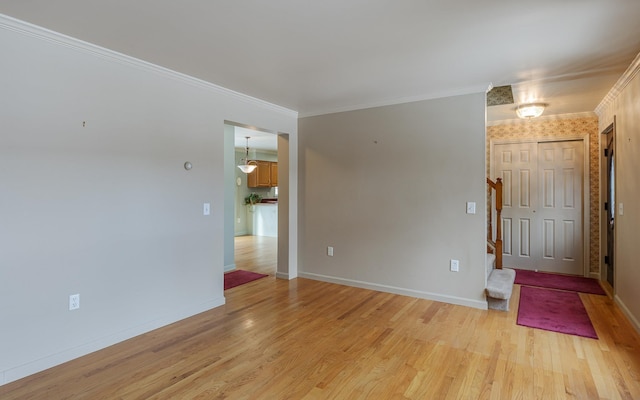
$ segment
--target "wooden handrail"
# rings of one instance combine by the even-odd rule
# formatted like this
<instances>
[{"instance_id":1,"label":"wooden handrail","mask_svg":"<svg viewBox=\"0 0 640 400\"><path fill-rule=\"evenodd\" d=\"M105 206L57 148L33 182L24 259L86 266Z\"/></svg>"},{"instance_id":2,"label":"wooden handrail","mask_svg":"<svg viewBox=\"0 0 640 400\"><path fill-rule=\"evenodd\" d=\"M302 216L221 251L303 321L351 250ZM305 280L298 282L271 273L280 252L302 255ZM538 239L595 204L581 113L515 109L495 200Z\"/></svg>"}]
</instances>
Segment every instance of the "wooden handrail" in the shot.
<instances>
[{"instance_id":1,"label":"wooden handrail","mask_svg":"<svg viewBox=\"0 0 640 400\"><path fill-rule=\"evenodd\" d=\"M503 184L501 178L497 178L495 182L487 178L489 201L491 202L492 190L495 190L496 230L496 235L495 239L493 238L492 219L491 210L495 207L490 207L489 211L489 215L487 237L487 244L493 249L496 259L496 269L502 269L503 246L502 239L502 225L501 221Z\"/></svg>"}]
</instances>

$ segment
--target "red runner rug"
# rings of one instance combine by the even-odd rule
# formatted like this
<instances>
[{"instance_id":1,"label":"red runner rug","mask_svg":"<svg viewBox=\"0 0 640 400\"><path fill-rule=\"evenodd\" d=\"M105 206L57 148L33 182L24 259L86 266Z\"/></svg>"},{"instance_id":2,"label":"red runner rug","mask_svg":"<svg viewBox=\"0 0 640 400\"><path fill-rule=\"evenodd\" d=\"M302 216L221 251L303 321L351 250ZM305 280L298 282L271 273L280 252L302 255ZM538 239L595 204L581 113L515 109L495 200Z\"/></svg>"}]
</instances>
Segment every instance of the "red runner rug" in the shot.
<instances>
[{"instance_id":1,"label":"red runner rug","mask_svg":"<svg viewBox=\"0 0 640 400\"><path fill-rule=\"evenodd\" d=\"M269 276L267 274L261 274L243 270L236 270L224 274L224 290L225 290L262 278Z\"/></svg>"},{"instance_id":2,"label":"red runner rug","mask_svg":"<svg viewBox=\"0 0 640 400\"><path fill-rule=\"evenodd\" d=\"M516 273L515 284L563 290L600 295L607 295L596 279L581 277L555 274L516 269Z\"/></svg>"},{"instance_id":3,"label":"red runner rug","mask_svg":"<svg viewBox=\"0 0 640 400\"><path fill-rule=\"evenodd\" d=\"M518 325L590 338L598 339L598 337L578 293L523 286L520 289L520 300L517 321Z\"/></svg>"}]
</instances>

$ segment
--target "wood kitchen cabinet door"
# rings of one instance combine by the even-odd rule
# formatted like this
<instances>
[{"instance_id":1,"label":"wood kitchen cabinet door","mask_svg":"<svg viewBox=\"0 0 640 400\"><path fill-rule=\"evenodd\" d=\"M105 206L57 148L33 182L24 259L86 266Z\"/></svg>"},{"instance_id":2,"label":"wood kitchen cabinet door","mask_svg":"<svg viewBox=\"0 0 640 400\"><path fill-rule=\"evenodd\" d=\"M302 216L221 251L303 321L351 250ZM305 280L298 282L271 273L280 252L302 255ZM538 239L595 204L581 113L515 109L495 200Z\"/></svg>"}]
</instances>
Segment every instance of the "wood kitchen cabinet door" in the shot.
<instances>
[{"instance_id":1,"label":"wood kitchen cabinet door","mask_svg":"<svg viewBox=\"0 0 640 400\"><path fill-rule=\"evenodd\" d=\"M271 187L271 164L269 161L253 160L252 159L251 163L255 163L257 167L252 173L248 174L247 181L247 186L251 188L260 187Z\"/></svg>"}]
</instances>

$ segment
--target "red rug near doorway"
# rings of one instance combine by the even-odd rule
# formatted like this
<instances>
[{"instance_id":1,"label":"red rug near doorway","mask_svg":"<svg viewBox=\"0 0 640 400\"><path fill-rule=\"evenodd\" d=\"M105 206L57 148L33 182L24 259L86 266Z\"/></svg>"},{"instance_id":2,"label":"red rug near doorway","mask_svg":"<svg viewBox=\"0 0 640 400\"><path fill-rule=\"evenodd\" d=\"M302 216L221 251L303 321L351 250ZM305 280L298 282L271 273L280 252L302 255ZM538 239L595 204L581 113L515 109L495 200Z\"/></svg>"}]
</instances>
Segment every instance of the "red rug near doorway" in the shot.
<instances>
[{"instance_id":1,"label":"red rug near doorway","mask_svg":"<svg viewBox=\"0 0 640 400\"><path fill-rule=\"evenodd\" d=\"M261 274L243 270L236 270L224 274L224 290L245 284L252 281L263 278L269 276L266 274Z\"/></svg>"},{"instance_id":2,"label":"red rug near doorway","mask_svg":"<svg viewBox=\"0 0 640 400\"><path fill-rule=\"evenodd\" d=\"M585 293L600 295L607 295L596 279L581 277L539 272L516 269L516 273L515 284L571 291Z\"/></svg>"},{"instance_id":3,"label":"red rug near doorway","mask_svg":"<svg viewBox=\"0 0 640 400\"><path fill-rule=\"evenodd\" d=\"M578 293L550 289L522 286L520 290L520 300L517 321L518 325L590 338L599 339Z\"/></svg>"}]
</instances>

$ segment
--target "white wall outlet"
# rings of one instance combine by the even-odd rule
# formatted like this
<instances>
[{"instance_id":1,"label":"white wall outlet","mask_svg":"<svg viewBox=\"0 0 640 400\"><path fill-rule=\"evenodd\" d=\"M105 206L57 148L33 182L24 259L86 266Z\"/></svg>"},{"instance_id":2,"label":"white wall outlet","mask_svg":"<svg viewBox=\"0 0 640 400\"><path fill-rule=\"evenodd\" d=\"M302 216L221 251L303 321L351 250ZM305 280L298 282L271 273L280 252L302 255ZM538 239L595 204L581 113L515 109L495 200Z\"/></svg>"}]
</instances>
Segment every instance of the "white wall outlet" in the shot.
<instances>
[{"instance_id":1,"label":"white wall outlet","mask_svg":"<svg viewBox=\"0 0 640 400\"><path fill-rule=\"evenodd\" d=\"M327 249L327 255L329 256L333 256L334 254L334 250L332 246L328 246Z\"/></svg>"},{"instance_id":2,"label":"white wall outlet","mask_svg":"<svg viewBox=\"0 0 640 400\"><path fill-rule=\"evenodd\" d=\"M237 223L240 224L241 222L241 218L237 218Z\"/></svg>"},{"instance_id":3,"label":"white wall outlet","mask_svg":"<svg viewBox=\"0 0 640 400\"><path fill-rule=\"evenodd\" d=\"M459 270L459 260L450 259L450 270L453 272L458 272Z\"/></svg>"},{"instance_id":4,"label":"white wall outlet","mask_svg":"<svg viewBox=\"0 0 640 400\"><path fill-rule=\"evenodd\" d=\"M469 214L475 214L476 212L476 203L474 202L467 202L466 205L466 213Z\"/></svg>"},{"instance_id":5,"label":"white wall outlet","mask_svg":"<svg viewBox=\"0 0 640 400\"><path fill-rule=\"evenodd\" d=\"M210 215L210 203L204 203L203 206L203 215L208 216L206 215Z\"/></svg>"},{"instance_id":6,"label":"white wall outlet","mask_svg":"<svg viewBox=\"0 0 640 400\"><path fill-rule=\"evenodd\" d=\"M620 216L624 215L624 210L623 203L619 203L618 206L619 204L619 214Z\"/></svg>"},{"instance_id":7,"label":"white wall outlet","mask_svg":"<svg viewBox=\"0 0 640 400\"><path fill-rule=\"evenodd\" d=\"M80 299L79 294L74 294L69 296L69 310L75 310L80 308Z\"/></svg>"}]
</instances>

